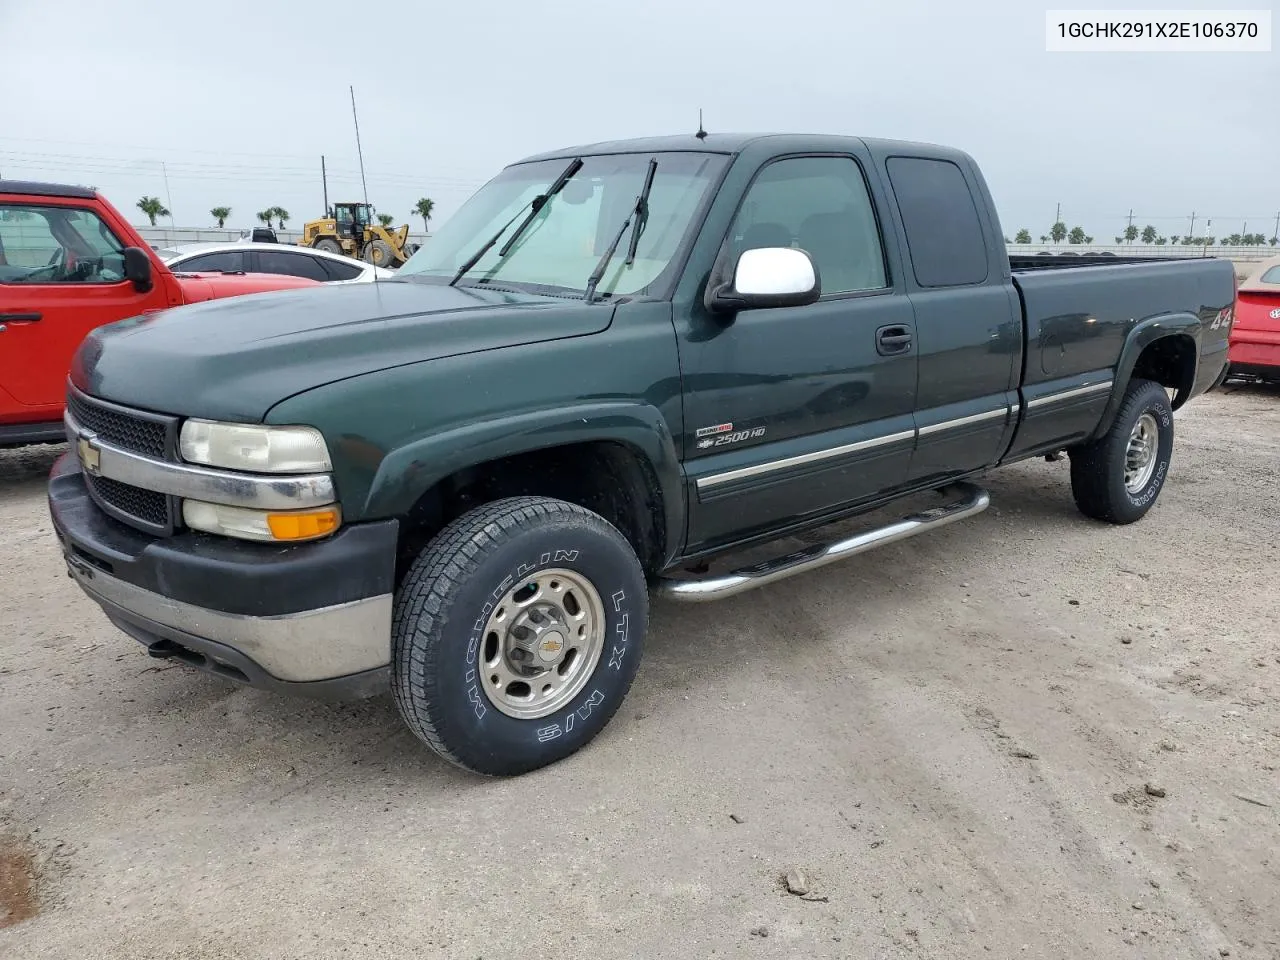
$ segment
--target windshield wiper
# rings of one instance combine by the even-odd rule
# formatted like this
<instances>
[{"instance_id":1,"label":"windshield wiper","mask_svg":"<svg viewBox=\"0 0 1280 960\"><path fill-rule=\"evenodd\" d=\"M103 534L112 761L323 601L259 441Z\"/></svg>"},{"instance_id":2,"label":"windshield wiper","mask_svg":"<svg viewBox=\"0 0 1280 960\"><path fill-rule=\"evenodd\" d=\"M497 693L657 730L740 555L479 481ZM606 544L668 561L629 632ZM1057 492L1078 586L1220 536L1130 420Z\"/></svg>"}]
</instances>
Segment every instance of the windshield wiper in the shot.
<instances>
[{"instance_id":1,"label":"windshield wiper","mask_svg":"<svg viewBox=\"0 0 1280 960\"><path fill-rule=\"evenodd\" d=\"M625 264L629 266L634 262L638 242L648 218L648 201L657 167L657 159L650 159L644 184L634 206L590 276L587 285L584 298L587 303L593 302L597 288L622 237L634 221L634 228L630 240Z\"/></svg>"},{"instance_id":2,"label":"windshield wiper","mask_svg":"<svg viewBox=\"0 0 1280 960\"><path fill-rule=\"evenodd\" d=\"M549 200L563 188L567 182L585 164L581 158L574 158L545 192L534 197L530 204L530 209L526 217L499 252L499 257L505 257L518 237L525 231L537 214ZM454 286L467 272L471 270L523 212L523 207L505 224L473 255L464 263L448 283Z\"/></svg>"}]
</instances>

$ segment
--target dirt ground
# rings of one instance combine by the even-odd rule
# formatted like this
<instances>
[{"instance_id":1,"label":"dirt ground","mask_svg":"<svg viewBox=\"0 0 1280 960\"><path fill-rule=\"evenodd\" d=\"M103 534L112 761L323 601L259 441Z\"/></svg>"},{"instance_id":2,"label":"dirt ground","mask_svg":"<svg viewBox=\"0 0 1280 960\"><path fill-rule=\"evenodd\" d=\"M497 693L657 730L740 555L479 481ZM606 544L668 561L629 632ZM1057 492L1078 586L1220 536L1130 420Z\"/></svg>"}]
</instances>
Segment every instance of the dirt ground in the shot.
<instances>
[{"instance_id":1,"label":"dirt ground","mask_svg":"<svg viewBox=\"0 0 1280 960\"><path fill-rule=\"evenodd\" d=\"M1065 464L1021 463L991 476L992 508L976 519L714 606L655 604L644 664L629 699L603 736L567 762L512 781L479 780L439 762L400 726L388 699L330 706L259 693L148 658L65 578L42 501L52 450L0 453L0 864L0 958L55 958L594 957L1280 958L1280 482L1280 390L1232 386L1180 410L1172 475L1153 514L1128 529L1087 522L1073 509ZM779 878L792 867L807 873L809 896L790 895Z\"/></svg>"}]
</instances>

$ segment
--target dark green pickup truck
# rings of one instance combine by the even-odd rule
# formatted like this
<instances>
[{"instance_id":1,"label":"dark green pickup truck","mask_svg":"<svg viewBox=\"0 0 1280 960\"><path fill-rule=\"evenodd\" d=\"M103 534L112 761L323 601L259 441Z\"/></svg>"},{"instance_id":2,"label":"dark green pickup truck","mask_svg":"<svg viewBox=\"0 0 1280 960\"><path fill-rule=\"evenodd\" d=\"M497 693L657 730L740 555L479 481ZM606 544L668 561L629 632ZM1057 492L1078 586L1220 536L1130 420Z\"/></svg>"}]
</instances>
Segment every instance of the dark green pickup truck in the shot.
<instances>
[{"instance_id":1,"label":"dark green pickup truck","mask_svg":"<svg viewBox=\"0 0 1280 960\"><path fill-rule=\"evenodd\" d=\"M541 155L510 166L485 186L388 282L268 294L178 308L98 329L81 345L69 378L66 426L71 448L52 470L48 501L70 574L118 627L162 656L257 686L329 697L365 696L389 689L411 730L450 761L485 774L518 774L562 758L587 743L617 711L639 667L650 590L685 602L721 598L980 512L989 499L973 479L998 464L1067 452L1076 503L1089 518L1130 523L1150 509L1168 476L1176 407L1217 384L1223 372L1236 283L1230 262L1211 259L1009 258L985 181L969 155L941 147L834 136L697 136L606 143ZM706 559L932 490L945 498L892 524L722 575L709 574Z\"/></svg>"}]
</instances>

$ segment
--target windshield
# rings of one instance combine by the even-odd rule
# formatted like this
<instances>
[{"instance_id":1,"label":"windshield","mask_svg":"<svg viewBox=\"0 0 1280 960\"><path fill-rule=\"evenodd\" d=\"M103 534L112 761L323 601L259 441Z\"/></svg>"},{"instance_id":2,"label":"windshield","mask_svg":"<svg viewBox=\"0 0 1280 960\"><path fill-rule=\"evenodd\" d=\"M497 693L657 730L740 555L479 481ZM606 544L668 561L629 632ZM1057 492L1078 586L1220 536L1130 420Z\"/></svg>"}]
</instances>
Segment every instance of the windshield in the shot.
<instances>
[{"instance_id":1,"label":"windshield","mask_svg":"<svg viewBox=\"0 0 1280 960\"><path fill-rule=\"evenodd\" d=\"M597 295L635 294L663 276L684 239L694 215L728 157L700 152L583 156L583 166L551 200L543 205L505 257L499 255L504 243L495 243L458 283L462 285L528 286L583 295L589 278L617 231L631 214L651 160L658 161L649 201L649 216L638 245L635 261L627 266L624 256L615 256L597 289ZM510 235L535 197L547 190L565 168L567 158L511 166L479 190L399 269L398 275L449 279L503 224L515 219L504 235Z\"/></svg>"}]
</instances>

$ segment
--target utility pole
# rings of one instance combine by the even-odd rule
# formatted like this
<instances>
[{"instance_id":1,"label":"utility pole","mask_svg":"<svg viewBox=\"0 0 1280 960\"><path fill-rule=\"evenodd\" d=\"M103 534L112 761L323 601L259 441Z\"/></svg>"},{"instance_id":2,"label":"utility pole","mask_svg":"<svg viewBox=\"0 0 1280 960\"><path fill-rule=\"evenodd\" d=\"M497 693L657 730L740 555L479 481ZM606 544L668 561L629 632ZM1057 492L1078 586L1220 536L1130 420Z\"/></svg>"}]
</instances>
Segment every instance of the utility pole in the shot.
<instances>
[{"instance_id":1,"label":"utility pole","mask_svg":"<svg viewBox=\"0 0 1280 960\"><path fill-rule=\"evenodd\" d=\"M1061 218L1060 213L1061 203L1057 202L1054 222L1055 224L1059 222Z\"/></svg>"},{"instance_id":2,"label":"utility pole","mask_svg":"<svg viewBox=\"0 0 1280 960\"><path fill-rule=\"evenodd\" d=\"M1194 209L1190 217L1190 225L1189 236L1194 238L1194 226L1196 217Z\"/></svg>"},{"instance_id":3,"label":"utility pole","mask_svg":"<svg viewBox=\"0 0 1280 960\"><path fill-rule=\"evenodd\" d=\"M1276 216L1275 226L1273 230L1273 239L1280 237L1280 212L1278 212Z\"/></svg>"},{"instance_id":4,"label":"utility pole","mask_svg":"<svg viewBox=\"0 0 1280 960\"><path fill-rule=\"evenodd\" d=\"M327 197L327 178L325 162L325 158L323 154L321 157L322 177L324 200L324 205L323 209L325 218L329 216L329 207Z\"/></svg>"},{"instance_id":5,"label":"utility pole","mask_svg":"<svg viewBox=\"0 0 1280 960\"><path fill-rule=\"evenodd\" d=\"M1133 223L1133 211L1131 207L1128 215L1127 222L1127 227L1132 227Z\"/></svg>"}]
</instances>

